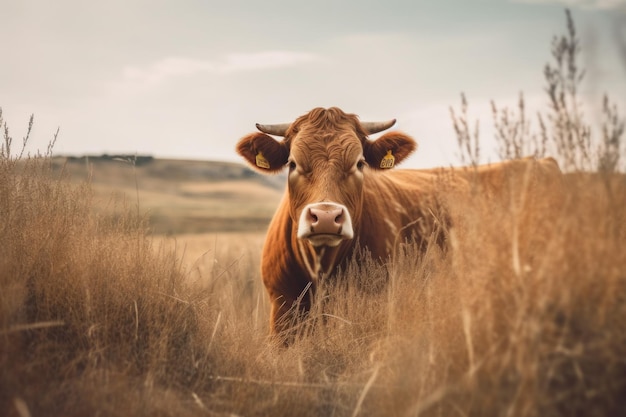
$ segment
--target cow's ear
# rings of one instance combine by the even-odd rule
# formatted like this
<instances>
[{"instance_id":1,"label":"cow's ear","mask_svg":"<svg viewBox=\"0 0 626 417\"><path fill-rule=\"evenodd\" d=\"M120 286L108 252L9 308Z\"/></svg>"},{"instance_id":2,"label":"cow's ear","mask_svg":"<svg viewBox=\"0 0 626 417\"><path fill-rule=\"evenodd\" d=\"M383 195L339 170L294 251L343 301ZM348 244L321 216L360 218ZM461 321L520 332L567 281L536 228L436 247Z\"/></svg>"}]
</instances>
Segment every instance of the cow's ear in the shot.
<instances>
[{"instance_id":1,"label":"cow's ear","mask_svg":"<svg viewBox=\"0 0 626 417\"><path fill-rule=\"evenodd\" d=\"M364 156L369 166L375 169L387 169L392 168L403 160L413 152L417 148L417 144L411 137L400 132L389 132L374 141L366 140L364 146Z\"/></svg>"},{"instance_id":2,"label":"cow's ear","mask_svg":"<svg viewBox=\"0 0 626 417\"><path fill-rule=\"evenodd\" d=\"M274 173L283 169L287 163L289 152L284 142L280 142L265 133L252 133L242 138L237 145L236 149L239 154L245 159L256 169L264 173Z\"/></svg>"}]
</instances>

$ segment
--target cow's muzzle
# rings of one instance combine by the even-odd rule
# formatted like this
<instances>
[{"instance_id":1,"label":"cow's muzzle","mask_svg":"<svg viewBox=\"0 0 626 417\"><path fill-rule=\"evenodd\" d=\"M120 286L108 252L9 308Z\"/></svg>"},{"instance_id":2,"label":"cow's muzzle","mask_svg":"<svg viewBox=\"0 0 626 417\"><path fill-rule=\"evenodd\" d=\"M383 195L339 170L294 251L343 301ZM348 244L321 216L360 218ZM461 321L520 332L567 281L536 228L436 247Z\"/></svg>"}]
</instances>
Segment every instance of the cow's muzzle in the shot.
<instances>
[{"instance_id":1,"label":"cow's muzzle","mask_svg":"<svg viewBox=\"0 0 626 417\"><path fill-rule=\"evenodd\" d=\"M329 202L324 202L320 203L309 204L305 206L300 216L297 235L299 239L307 239L315 246L336 246L343 240L352 239L354 234L350 215L346 207L340 204Z\"/></svg>"}]
</instances>

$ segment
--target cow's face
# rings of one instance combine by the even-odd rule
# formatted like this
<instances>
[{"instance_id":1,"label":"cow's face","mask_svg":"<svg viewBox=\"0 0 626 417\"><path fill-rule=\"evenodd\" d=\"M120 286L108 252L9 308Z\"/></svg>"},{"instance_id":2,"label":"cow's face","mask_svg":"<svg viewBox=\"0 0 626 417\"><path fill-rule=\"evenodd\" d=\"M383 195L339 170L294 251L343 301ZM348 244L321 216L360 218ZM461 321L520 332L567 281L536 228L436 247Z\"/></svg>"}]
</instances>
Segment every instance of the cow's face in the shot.
<instances>
[{"instance_id":1,"label":"cow's face","mask_svg":"<svg viewBox=\"0 0 626 417\"><path fill-rule=\"evenodd\" d=\"M367 134L389 128L394 121L381 124L360 123L356 116L347 114L336 108L314 110L289 125L280 125L277 131L270 127L258 125L259 129L275 134L284 135L285 139L280 142L263 133L255 133L242 138L237 147L238 152L256 168L262 172L278 172L286 167L288 171L288 187L291 218L297 226L297 237L311 243L314 247L337 246L344 240L353 238L361 217L362 209L364 176L371 170L391 168L415 150L415 142L409 137L399 132L389 132L373 142L367 139Z\"/></svg>"}]
</instances>

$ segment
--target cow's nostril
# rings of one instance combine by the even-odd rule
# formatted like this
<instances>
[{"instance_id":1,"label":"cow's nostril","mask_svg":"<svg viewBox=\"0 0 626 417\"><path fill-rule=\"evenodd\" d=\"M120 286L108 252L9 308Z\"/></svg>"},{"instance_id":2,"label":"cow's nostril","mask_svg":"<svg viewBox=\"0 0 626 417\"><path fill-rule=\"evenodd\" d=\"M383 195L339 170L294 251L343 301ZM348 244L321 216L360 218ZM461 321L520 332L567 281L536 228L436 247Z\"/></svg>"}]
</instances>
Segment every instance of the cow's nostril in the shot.
<instances>
[{"instance_id":1,"label":"cow's nostril","mask_svg":"<svg viewBox=\"0 0 626 417\"><path fill-rule=\"evenodd\" d=\"M335 224L341 225L344 223L345 219L345 212L343 209L339 209L338 213L334 220Z\"/></svg>"}]
</instances>

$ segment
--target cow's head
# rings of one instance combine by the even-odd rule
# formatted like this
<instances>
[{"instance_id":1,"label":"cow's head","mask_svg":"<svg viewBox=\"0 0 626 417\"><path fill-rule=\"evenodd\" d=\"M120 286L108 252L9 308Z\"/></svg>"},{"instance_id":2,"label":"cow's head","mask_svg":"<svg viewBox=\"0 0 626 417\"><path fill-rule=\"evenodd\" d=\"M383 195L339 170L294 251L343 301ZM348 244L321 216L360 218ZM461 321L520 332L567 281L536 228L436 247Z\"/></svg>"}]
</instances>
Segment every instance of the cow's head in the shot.
<instances>
[{"instance_id":1,"label":"cow's head","mask_svg":"<svg viewBox=\"0 0 626 417\"><path fill-rule=\"evenodd\" d=\"M297 226L297 238L310 242L315 247L335 247L343 240L352 239L355 234L354 226L359 224L362 210L364 175L368 175L368 170L378 170L391 168L409 155L417 146L411 137L398 132L388 132L376 140L369 140L367 136L391 128L395 120L377 123L359 121L357 116L345 113L337 108L317 108L290 124L270 125L256 124L260 132L250 134L241 139L236 149L254 168L264 173L274 173L288 168L288 189L291 218ZM268 135L285 137L281 142Z\"/></svg>"}]
</instances>

